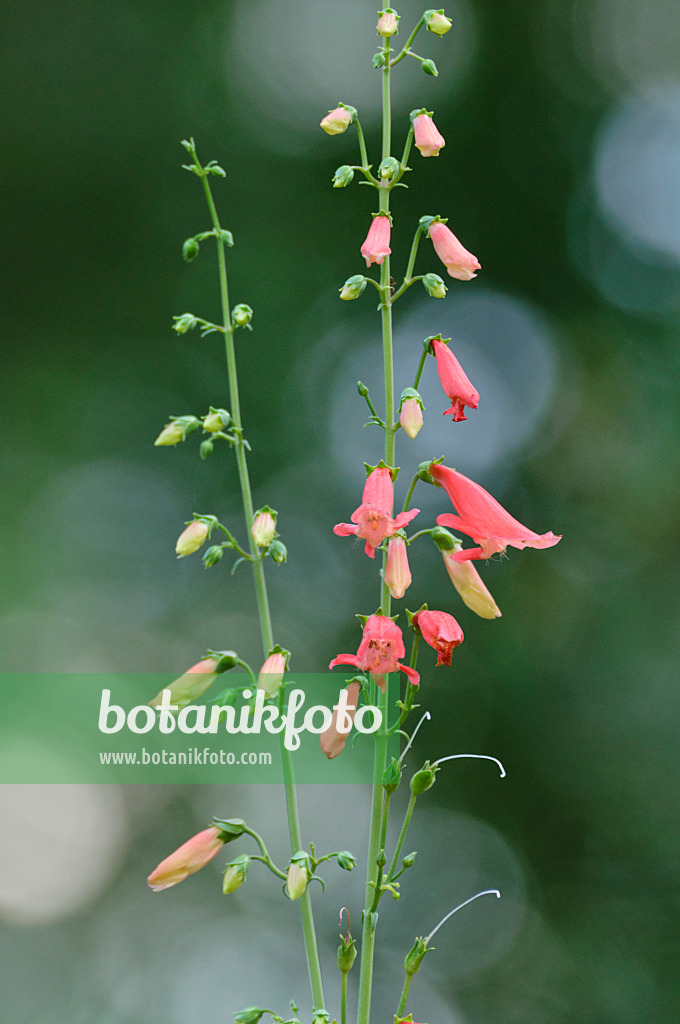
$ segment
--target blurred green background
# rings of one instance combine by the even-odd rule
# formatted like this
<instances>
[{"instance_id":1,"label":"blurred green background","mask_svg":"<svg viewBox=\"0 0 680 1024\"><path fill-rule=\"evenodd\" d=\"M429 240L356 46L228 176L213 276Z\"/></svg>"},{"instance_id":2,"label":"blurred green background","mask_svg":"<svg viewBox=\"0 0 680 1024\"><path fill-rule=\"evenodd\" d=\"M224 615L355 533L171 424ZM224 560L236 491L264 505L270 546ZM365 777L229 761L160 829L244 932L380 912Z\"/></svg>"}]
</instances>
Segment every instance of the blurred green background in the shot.
<instances>
[{"instance_id":1,"label":"blurred green background","mask_svg":"<svg viewBox=\"0 0 680 1024\"><path fill-rule=\"evenodd\" d=\"M665 0L456 0L450 35L419 44L441 69L436 81L405 61L395 75L395 153L413 107L431 108L448 144L436 161L412 155L408 189L395 194L394 272L400 274L418 216L440 213L484 266L475 282L451 285L446 302L434 302L415 286L397 308L397 387L409 384L425 335L448 335L482 399L465 424L450 424L432 364L425 374L426 423L416 442L399 441L403 476L422 459L438 455L478 480L533 529L565 534L555 550L518 552L481 570L504 614L496 623L475 619L452 592L435 549L413 548L414 583L403 605L439 607L457 614L467 636L450 669L436 670L427 650L422 698L433 714L409 761L468 750L500 756L509 778L482 761L445 765L407 845L421 850L401 901L380 911L384 941L376 977L375 1020L391 1019L401 984L401 961L415 934L426 934L445 911L481 888L499 886L503 900L482 900L448 923L414 985L409 1010L431 1024L674 1024L678 1019L678 701L672 667L677 644L677 373L680 325L680 8ZM234 647L257 663L258 639L249 576L174 558L174 539L194 511L239 523L234 465L222 453L201 464L194 437L176 451L151 446L169 414L202 413L226 400L220 343L170 331L172 314L219 315L210 245L190 268L179 258L183 238L209 227L198 181L181 170L180 139L193 134L203 158L220 160L228 175L214 186L224 225L233 230L232 299L255 307L254 333L238 337L243 406L257 504L276 506L290 561L271 575L277 640L292 651L299 670L314 671L359 642L353 613L374 611L377 581L365 556L330 531L358 505L365 461L378 461L380 437L367 428L354 384L359 376L380 393L379 333L371 292L355 303L338 303L337 288L363 267L359 252L374 201L368 189L331 190L334 167L356 159L352 133L329 140L317 123L340 100L358 106L372 153L378 152L378 80L373 70L375 7L364 0L228 0L182 4L145 0L4 4L2 52L3 411L0 643L4 671L181 671L210 647ZM151 895L143 881L155 863L214 815L244 816L286 857L278 788L55 787L1 787L0 896L3 1018L16 1024L194 1024L257 1002L285 1012L290 997L309 1011L295 909L257 872L227 903L220 898L218 863L169 893ZM362 853L369 795L359 786L325 792L306 786L301 795L305 836ZM314 897L332 1010L338 1010L334 963L338 908L347 903L358 931L362 879L327 871L327 895ZM420 519L449 508L443 494L423 488ZM422 10L405 0L401 39ZM417 268L441 270L427 242Z\"/></svg>"}]
</instances>

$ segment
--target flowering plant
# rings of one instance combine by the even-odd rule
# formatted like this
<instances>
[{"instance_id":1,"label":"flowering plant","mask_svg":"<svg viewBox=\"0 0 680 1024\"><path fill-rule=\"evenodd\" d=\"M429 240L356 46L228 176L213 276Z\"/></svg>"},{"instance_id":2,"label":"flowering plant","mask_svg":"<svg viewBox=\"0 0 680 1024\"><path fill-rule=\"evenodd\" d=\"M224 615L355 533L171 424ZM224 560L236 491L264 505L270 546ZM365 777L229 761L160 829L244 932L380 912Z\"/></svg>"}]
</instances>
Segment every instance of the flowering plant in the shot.
<instances>
[{"instance_id":1,"label":"flowering plant","mask_svg":"<svg viewBox=\"0 0 680 1024\"><path fill-rule=\"evenodd\" d=\"M445 298L445 282L436 273L414 274L421 237L427 234L451 279L472 281L481 265L438 216L423 215L418 222L401 285L393 282L391 265L392 193L406 174L413 144L424 158L438 155L445 143L428 110L416 108L408 119L401 158L392 155L391 75L405 57L418 61L426 75L437 76L435 62L411 49L421 28L442 37L452 26L443 11L426 10L399 51L391 46L399 30L399 14L389 7L380 12L376 30L382 42L372 64L382 77L383 125L380 161L371 164L357 109L341 102L319 122L331 137L356 130L360 163L340 165L333 178L334 188L348 187L357 172L374 192L377 204L360 251L368 270L376 264L380 277L352 274L340 290L342 300L357 300L369 286L378 293L384 370L383 406L379 414L365 385L357 386L384 438L383 458L377 466L368 466L360 503L349 519L334 526L335 535L360 538L373 566L380 551L378 603L362 618L362 635L356 653L335 655L328 667L351 666L355 674L341 676L338 701L320 737L319 757L341 757L361 704L378 708L380 725L374 736L374 775L365 871L366 885L362 911L357 1024L369 1024L379 905L386 894L398 896L399 880L413 865L414 854L401 855L417 799L432 787L442 761L427 762L409 779L410 798L397 844L388 856L387 829L392 797L402 782L404 756L388 759L389 735L404 734L422 684L417 664L421 639L436 652L436 667L446 672L464 638L462 628L450 612L423 607L392 617L392 600L402 600L413 580L407 551L418 538L428 538L441 551L447 573L465 605L483 619L492 620L502 614L472 562L505 551L506 547L550 547L561 539L551 533L538 534L523 526L480 486L434 457L414 467L401 509L395 515L396 449L400 429L411 440L423 425L423 404L418 388L429 355L433 357L454 423L465 419L465 408L476 410L480 397L442 335L425 338L412 383L404 387L397 406L394 381L393 310L400 297L418 281L432 298ZM253 570L264 660L258 675L235 651L209 651L170 688L182 706L203 692L223 673L241 665L261 698L285 708L290 652L275 642L265 571L268 563L283 564L287 557L274 508L253 508L236 366L236 331L252 329L253 310L247 305L230 303L226 256L234 240L219 220L210 181L225 174L215 161L202 165L193 139L183 142L190 161L185 168L201 180L213 227L185 241L184 258L192 262L206 238L215 239L223 319L216 324L187 312L175 318L174 330L181 335L195 329L224 338L230 409L211 407L205 415L174 417L156 439L157 446L177 446L202 427L201 458L207 459L222 440L234 451L245 521L244 542L214 516L194 515L175 546L180 558L196 553L215 532L226 538L204 551L203 564L212 568L231 550ZM172 887L208 863L227 842L254 841L257 851L232 858L225 866L223 892L230 895L243 885L252 861L263 863L282 883L283 895L299 904L312 998L312 1023L331 1020L317 946L310 888L320 864L333 859L342 870L353 870L357 860L348 850L320 855L302 842L290 753L281 746L291 850L287 866L274 864L263 838L239 818L215 818L210 826L184 843L148 876L154 891ZM452 501L457 514L442 512L435 523L408 534L407 529L420 510L409 507L417 485L440 487ZM413 976L418 972L436 931L460 907L456 907L425 937L418 937L405 953L403 990L395 1000L396 1019L403 1020ZM341 1024L348 1024L347 983L358 950L348 927L338 951ZM236 1014L237 1024L257 1024L266 1013L281 1022L276 1012L253 1006ZM454 527L478 546L468 547L446 527ZM454 755L450 757L485 757L504 767L490 755ZM252 690L243 689L246 702L253 700ZM362 554L348 550L347 557L359 560ZM407 677L402 694L398 673ZM407 661L406 636L412 638Z\"/></svg>"}]
</instances>

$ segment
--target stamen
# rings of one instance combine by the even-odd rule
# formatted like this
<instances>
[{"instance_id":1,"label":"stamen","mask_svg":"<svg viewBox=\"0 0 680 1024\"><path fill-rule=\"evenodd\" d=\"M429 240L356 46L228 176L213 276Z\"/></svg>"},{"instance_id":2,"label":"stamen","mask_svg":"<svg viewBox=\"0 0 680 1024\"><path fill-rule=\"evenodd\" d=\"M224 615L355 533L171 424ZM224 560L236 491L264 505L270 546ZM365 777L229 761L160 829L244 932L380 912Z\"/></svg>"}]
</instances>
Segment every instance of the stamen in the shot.
<instances>
[{"instance_id":1,"label":"stamen","mask_svg":"<svg viewBox=\"0 0 680 1024\"><path fill-rule=\"evenodd\" d=\"M431 713L427 710L422 716L415 729L407 745L398 760L401 762L411 746L421 726L425 720L431 720Z\"/></svg>"},{"instance_id":2,"label":"stamen","mask_svg":"<svg viewBox=\"0 0 680 1024\"><path fill-rule=\"evenodd\" d=\"M502 898L500 892L495 889L482 891L471 897L452 910L442 919L424 941L427 946L436 933L449 919L452 916L460 910L481 896L493 894L498 898Z\"/></svg>"},{"instance_id":3,"label":"stamen","mask_svg":"<svg viewBox=\"0 0 680 1024\"><path fill-rule=\"evenodd\" d=\"M439 759L433 763L433 767L437 766L449 760L460 758L470 758L487 759L492 761L497 764L500 770L500 774L501 778L506 777L506 772L500 760L490 755L470 754L458 754L454 755L450 755Z\"/></svg>"}]
</instances>

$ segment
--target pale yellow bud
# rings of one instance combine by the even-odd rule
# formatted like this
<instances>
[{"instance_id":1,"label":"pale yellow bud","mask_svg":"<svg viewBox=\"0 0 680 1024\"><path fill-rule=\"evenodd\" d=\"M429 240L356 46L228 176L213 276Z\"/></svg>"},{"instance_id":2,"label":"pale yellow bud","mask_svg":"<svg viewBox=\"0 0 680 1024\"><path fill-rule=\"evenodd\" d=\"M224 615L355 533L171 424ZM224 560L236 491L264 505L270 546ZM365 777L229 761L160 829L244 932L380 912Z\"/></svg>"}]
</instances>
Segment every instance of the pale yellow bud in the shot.
<instances>
[{"instance_id":1,"label":"pale yellow bud","mask_svg":"<svg viewBox=\"0 0 680 1024\"><path fill-rule=\"evenodd\" d=\"M209 527L204 521L196 520L188 525L177 540L175 549L179 558L187 556L195 552L200 548L207 538L209 533Z\"/></svg>"},{"instance_id":2,"label":"pale yellow bud","mask_svg":"<svg viewBox=\"0 0 680 1024\"><path fill-rule=\"evenodd\" d=\"M493 619L501 616L501 612L492 596L471 561L457 562L452 558L456 550L441 550L446 570L453 584L466 606L480 617L487 619Z\"/></svg>"},{"instance_id":3,"label":"pale yellow bud","mask_svg":"<svg viewBox=\"0 0 680 1024\"><path fill-rule=\"evenodd\" d=\"M184 431L173 422L165 426L154 442L154 446L173 446L181 442L184 438Z\"/></svg>"}]
</instances>

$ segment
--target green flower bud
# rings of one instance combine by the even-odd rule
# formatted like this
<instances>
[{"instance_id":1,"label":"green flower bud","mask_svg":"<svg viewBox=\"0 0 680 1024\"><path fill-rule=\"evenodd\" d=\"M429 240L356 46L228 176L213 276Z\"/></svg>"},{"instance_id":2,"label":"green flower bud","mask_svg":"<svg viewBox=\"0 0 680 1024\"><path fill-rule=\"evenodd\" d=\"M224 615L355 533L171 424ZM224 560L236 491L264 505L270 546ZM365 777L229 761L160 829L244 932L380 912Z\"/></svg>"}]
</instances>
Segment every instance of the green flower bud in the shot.
<instances>
[{"instance_id":1,"label":"green flower bud","mask_svg":"<svg viewBox=\"0 0 680 1024\"><path fill-rule=\"evenodd\" d=\"M443 10L429 10L425 12L424 17L427 30L441 36L447 32L452 26L452 22L444 14Z\"/></svg>"},{"instance_id":2,"label":"green flower bud","mask_svg":"<svg viewBox=\"0 0 680 1024\"><path fill-rule=\"evenodd\" d=\"M214 449L214 442L210 439L206 439L201 443L200 448L200 457L204 460L208 458L212 453Z\"/></svg>"},{"instance_id":3,"label":"green flower bud","mask_svg":"<svg viewBox=\"0 0 680 1024\"><path fill-rule=\"evenodd\" d=\"M349 185L352 181L354 177L354 170L348 165L342 165L336 169L333 177L332 182L334 188L343 188Z\"/></svg>"},{"instance_id":4,"label":"green flower bud","mask_svg":"<svg viewBox=\"0 0 680 1024\"><path fill-rule=\"evenodd\" d=\"M269 554L273 561L278 564L284 564L287 560L287 548L280 540L274 540L269 547Z\"/></svg>"},{"instance_id":5,"label":"green flower bud","mask_svg":"<svg viewBox=\"0 0 680 1024\"><path fill-rule=\"evenodd\" d=\"M175 423L173 422L165 426L154 442L154 446L173 446L184 440L184 431Z\"/></svg>"},{"instance_id":6,"label":"green flower bud","mask_svg":"<svg viewBox=\"0 0 680 1024\"><path fill-rule=\"evenodd\" d=\"M405 970L408 975L412 975L418 972L425 956L429 950L423 938L416 938L413 946L405 958L404 964Z\"/></svg>"},{"instance_id":7,"label":"green flower bud","mask_svg":"<svg viewBox=\"0 0 680 1024\"><path fill-rule=\"evenodd\" d=\"M389 156L382 161L378 170L378 177L381 179L391 180L398 172L400 168L399 162L396 158Z\"/></svg>"},{"instance_id":8,"label":"green flower bud","mask_svg":"<svg viewBox=\"0 0 680 1024\"><path fill-rule=\"evenodd\" d=\"M434 62L430 59L424 59L421 64L422 70L427 74L433 77L438 77L438 70Z\"/></svg>"},{"instance_id":9,"label":"green flower bud","mask_svg":"<svg viewBox=\"0 0 680 1024\"><path fill-rule=\"evenodd\" d=\"M232 322L235 327L249 327L253 314L252 308L245 304L239 304L232 309Z\"/></svg>"},{"instance_id":10,"label":"green flower bud","mask_svg":"<svg viewBox=\"0 0 680 1024\"><path fill-rule=\"evenodd\" d=\"M355 275L346 280L340 292L340 298L344 300L351 300L356 299L362 294L366 287L367 283L367 279L362 275Z\"/></svg>"},{"instance_id":11,"label":"green flower bud","mask_svg":"<svg viewBox=\"0 0 680 1024\"><path fill-rule=\"evenodd\" d=\"M413 864L417 855L417 850L404 857L402 863L405 868L410 868Z\"/></svg>"},{"instance_id":12,"label":"green flower bud","mask_svg":"<svg viewBox=\"0 0 680 1024\"><path fill-rule=\"evenodd\" d=\"M211 407L210 413L203 418L203 429L211 433L219 431L228 426L231 421L231 417L228 411L224 409L215 409Z\"/></svg>"},{"instance_id":13,"label":"green flower bud","mask_svg":"<svg viewBox=\"0 0 680 1024\"><path fill-rule=\"evenodd\" d=\"M385 61L385 54L379 50L378 52L374 54L372 60L372 64L373 68L377 70L383 68Z\"/></svg>"},{"instance_id":14,"label":"green flower bud","mask_svg":"<svg viewBox=\"0 0 680 1024\"><path fill-rule=\"evenodd\" d=\"M238 654L234 651L210 651L210 655L218 660L214 670L219 674L230 670L237 666L240 660ZM232 819L239 821L241 819Z\"/></svg>"},{"instance_id":15,"label":"green flower bud","mask_svg":"<svg viewBox=\"0 0 680 1024\"><path fill-rule=\"evenodd\" d=\"M206 550L203 556L203 563L206 568L214 566L222 559L224 551L221 545L214 545Z\"/></svg>"},{"instance_id":16,"label":"green flower bud","mask_svg":"<svg viewBox=\"0 0 680 1024\"><path fill-rule=\"evenodd\" d=\"M423 277L423 285L430 296L437 298L444 298L447 290L443 280L439 275L433 273L429 273Z\"/></svg>"},{"instance_id":17,"label":"green flower bud","mask_svg":"<svg viewBox=\"0 0 680 1024\"><path fill-rule=\"evenodd\" d=\"M242 855L227 864L224 874L223 881L223 892L225 895L236 891L244 883L250 864L250 857L246 855Z\"/></svg>"},{"instance_id":18,"label":"green flower bud","mask_svg":"<svg viewBox=\"0 0 680 1024\"><path fill-rule=\"evenodd\" d=\"M352 967L357 954L356 947L356 941L350 937L348 943L343 935L341 937L342 941L337 953L337 965L340 971L344 974L348 972Z\"/></svg>"},{"instance_id":19,"label":"green flower bud","mask_svg":"<svg viewBox=\"0 0 680 1024\"><path fill-rule=\"evenodd\" d=\"M254 1006L245 1009L235 1014L234 1017L235 1024L258 1024L264 1014L270 1011Z\"/></svg>"},{"instance_id":20,"label":"green flower bud","mask_svg":"<svg viewBox=\"0 0 680 1024\"><path fill-rule=\"evenodd\" d=\"M457 543L457 538L446 529L442 527L438 526L430 530L430 535L440 550L445 551L452 550L459 545L460 542Z\"/></svg>"},{"instance_id":21,"label":"green flower bud","mask_svg":"<svg viewBox=\"0 0 680 1024\"><path fill-rule=\"evenodd\" d=\"M339 867L350 872L356 865L356 859L353 854L348 851L342 851L337 854L337 863Z\"/></svg>"},{"instance_id":22,"label":"green flower bud","mask_svg":"<svg viewBox=\"0 0 680 1024\"><path fill-rule=\"evenodd\" d=\"M357 383L357 388L358 392L361 397L367 397L369 393L369 389L359 380Z\"/></svg>"},{"instance_id":23,"label":"green flower bud","mask_svg":"<svg viewBox=\"0 0 680 1024\"><path fill-rule=\"evenodd\" d=\"M421 795L431 788L435 781L437 769L430 766L429 762L426 762L424 766L413 776L410 782L411 792L416 796Z\"/></svg>"},{"instance_id":24,"label":"green flower bud","mask_svg":"<svg viewBox=\"0 0 680 1024\"><path fill-rule=\"evenodd\" d=\"M311 876L311 861L309 855L303 851L299 851L292 858L288 868L286 879L286 890L287 894L291 900L295 900L299 898L304 894Z\"/></svg>"},{"instance_id":25,"label":"green flower bud","mask_svg":"<svg viewBox=\"0 0 680 1024\"><path fill-rule=\"evenodd\" d=\"M182 256L186 262L192 262L198 255L200 246L197 238L193 237L185 240L182 249Z\"/></svg>"},{"instance_id":26,"label":"green flower bud","mask_svg":"<svg viewBox=\"0 0 680 1024\"><path fill-rule=\"evenodd\" d=\"M385 771L382 780L382 785L388 793L392 793L396 791L401 781L402 773L402 768L400 762L393 757L390 764Z\"/></svg>"},{"instance_id":27,"label":"green flower bud","mask_svg":"<svg viewBox=\"0 0 680 1024\"><path fill-rule=\"evenodd\" d=\"M186 313L179 316L172 317L174 321L173 328L178 334L184 334L195 328L198 322L196 317L190 313Z\"/></svg>"}]
</instances>

